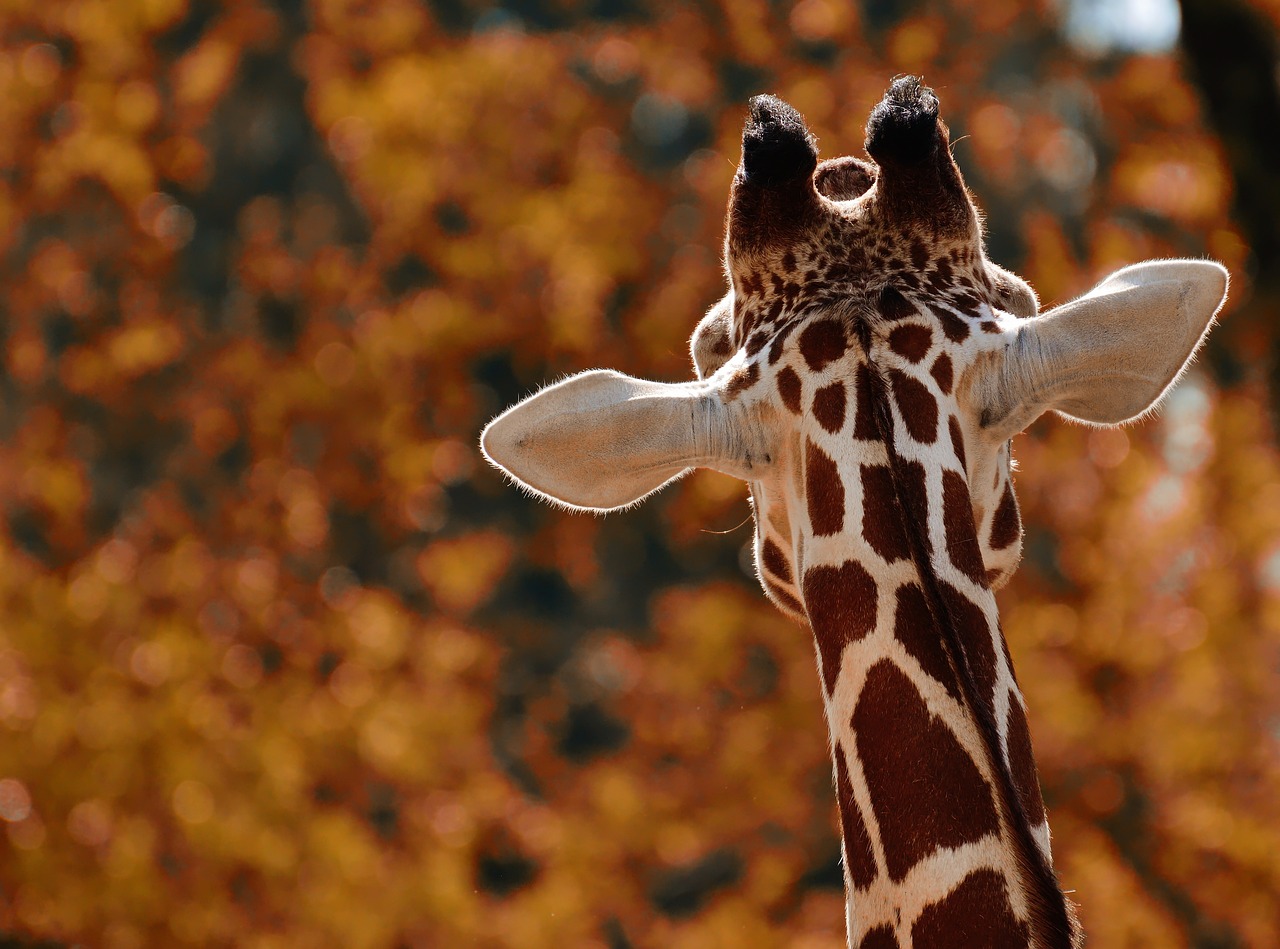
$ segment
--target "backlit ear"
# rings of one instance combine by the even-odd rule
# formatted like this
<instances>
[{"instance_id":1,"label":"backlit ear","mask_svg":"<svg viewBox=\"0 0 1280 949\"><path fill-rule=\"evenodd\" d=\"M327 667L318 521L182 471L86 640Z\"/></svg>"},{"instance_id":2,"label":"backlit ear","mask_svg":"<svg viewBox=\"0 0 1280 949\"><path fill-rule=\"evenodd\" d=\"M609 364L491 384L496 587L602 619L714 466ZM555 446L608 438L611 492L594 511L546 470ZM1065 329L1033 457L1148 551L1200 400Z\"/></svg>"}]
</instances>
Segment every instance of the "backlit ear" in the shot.
<instances>
[{"instance_id":1,"label":"backlit ear","mask_svg":"<svg viewBox=\"0 0 1280 949\"><path fill-rule=\"evenodd\" d=\"M609 370L588 371L546 388L503 413L486 427L480 439L486 457L520 484L546 500L580 510L609 511L634 504L694 467L709 467L749 480L772 458L762 427L752 423L738 403L726 404L716 380L678 384L652 383Z\"/></svg>"},{"instance_id":2,"label":"backlit ear","mask_svg":"<svg viewBox=\"0 0 1280 949\"><path fill-rule=\"evenodd\" d=\"M1115 425L1141 416L1155 405L1192 358L1225 300L1228 282L1227 270L1215 263L1199 260L1164 260L1133 265L1117 271L1084 296L1021 324L999 361L999 367L974 382L983 427L997 438L1007 438L1022 430L1044 411L1055 410L1075 420L1102 425Z\"/></svg>"}]
</instances>

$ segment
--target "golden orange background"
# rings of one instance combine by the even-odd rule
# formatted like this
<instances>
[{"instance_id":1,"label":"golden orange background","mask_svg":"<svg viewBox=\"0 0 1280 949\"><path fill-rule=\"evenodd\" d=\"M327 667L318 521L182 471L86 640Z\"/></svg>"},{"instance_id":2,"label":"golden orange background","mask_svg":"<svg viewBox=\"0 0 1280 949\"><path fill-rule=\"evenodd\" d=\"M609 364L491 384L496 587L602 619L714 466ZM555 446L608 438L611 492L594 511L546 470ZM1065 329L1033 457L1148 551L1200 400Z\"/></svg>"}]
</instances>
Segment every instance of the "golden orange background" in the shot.
<instances>
[{"instance_id":1,"label":"golden orange background","mask_svg":"<svg viewBox=\"0 0 1280 949\"><path fill-rule=\"evenodd\" d=\"M1059 869L1096 947L1280 945L1280 466L1259 367L1275 318L1246 313L1258 264L1230 217L1233 177L1177 52L1082 51L1062 39L1058 3L972 0L917 4L720 0L687 4L530 0L508 6L409 0L13 0L0 6L0 339L0 931L5 945L841 947L844 915L826 735L809 634L772 611L750 575L745 489L726 477L700 472L635 511L602 518L566 515L521 496L480 460L475 439L489 416L561 374L602 365L666 381L690 378L686 338L721 290L720 228L748 96L773 91L803 111L827 156L860 152L864 117L895 73L918 72L939 92L961 166L988 218L990 254L1059 303L1116 267L1148 256L1213 255L1233 271L1232 300L1208 353L1155 419L1123 431L1092 431L1046 417L1016 443L1027 552L1019 577L999 597L1039 756Z\"/></svg>"}]
</instances>

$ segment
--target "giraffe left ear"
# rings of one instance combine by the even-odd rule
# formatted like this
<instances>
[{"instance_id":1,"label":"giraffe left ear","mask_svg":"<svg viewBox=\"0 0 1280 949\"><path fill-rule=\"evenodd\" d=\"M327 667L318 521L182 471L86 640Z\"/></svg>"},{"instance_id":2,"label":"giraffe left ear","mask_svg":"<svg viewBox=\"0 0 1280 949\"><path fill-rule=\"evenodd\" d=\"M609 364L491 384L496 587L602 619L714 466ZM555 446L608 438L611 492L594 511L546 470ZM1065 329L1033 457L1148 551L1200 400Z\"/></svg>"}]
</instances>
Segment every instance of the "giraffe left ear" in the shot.
<instances>
[{"instance_id":1,"label":"giraffe left ear","mask_svg":"<svg viewBox=\"0 0 1280 949\"><path fill-rule=\"evenodd\" d=\"M1072 419L1099 425L1115 425L1136 419L1153 408L1192 359L1226 298L1229 274L1220 264L1201 260L1163 260L1137 264L1115 272L1086 295L1019 324L1017 333L999 358L999 369L974 380L982 427L1001 441L1023 430L1042 413L1053 409Z\"/></svg>"},{"instance_id":2,"label":"giraffe left ear","mask_svg":"<svg viewBox=\"0 0 1280 949\"><path fill-rule=\"evenodd\" d=\"M574 509L602 512L631 506L695 467L710 467L750 481L771 458L763 426L747 424L738 403L726 404L715 381L672 384L646 381L608 370L587 371L544 389L495 418L483 431L480 444L487 459L523 486L545 500Z\"/></svg>"}]
</instances>

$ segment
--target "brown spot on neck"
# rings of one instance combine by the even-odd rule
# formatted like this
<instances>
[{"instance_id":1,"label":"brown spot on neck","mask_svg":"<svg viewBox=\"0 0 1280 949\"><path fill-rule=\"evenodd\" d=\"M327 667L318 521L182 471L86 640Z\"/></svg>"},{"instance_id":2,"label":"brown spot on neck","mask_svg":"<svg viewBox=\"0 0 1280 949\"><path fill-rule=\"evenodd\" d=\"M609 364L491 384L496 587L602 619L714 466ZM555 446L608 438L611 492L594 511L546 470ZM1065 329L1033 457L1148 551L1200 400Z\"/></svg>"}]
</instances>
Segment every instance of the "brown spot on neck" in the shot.
<instances>
[{"instance_id":1,"label":"brown spot on neck","mask_svg":"<svg viewBox=\"0 0 1280 949\"><path fill-rule=\"evenodd\" d=\"M976 584L983 585L985 578L985 567L973 517L972 504L966 482L960 474L949 469L943 471L943 518L949 556L953 564Z\"/></svg>"},{"instance_id":2,"label":"brown spot on neck","mask_svg":"<svg viewBox=\"0 0 1280 949\"><path fill-rule=\"evenodd\" d=\"M932 344L932 332L928 327L915 323L896 326L889 334L889 345L892 350L914 363L922 360L929 350Z\"/></svg>"},{"instance_id":3,"label":"brown spot on neck","mask_svg":"<svg viewBox=\"0 0 1280 949\"><path fill-rule=\"evenodd\" d=\"M818 319L807 324L801 334L799 341L800 350L810 369L816 372L843 356L847 348L847 339L844 326L836 320L828 319Z\"/></svg>"},{"instance_id":4,"label":"brown spot on neck","mask_svg":"<svg viewBox=\"0 0 1280 949\"><path fill-rule=\"evenodd\" d=\"M993 869L981 869L970 874L944 898L926 907L912 926L912 943L918 949L959 949L982 946L986 949L1027 949L1030 936L1027 925L1016 918L1011 907L1005 878Z\"/></svg>"},{"instance_id":5,"label":"brown spot on neck","mask_svg":"<svg viewBox=\"0 0 1280 949\"><path fill-rule=\"evenodd\" d=\"M837 380L815 393L813 403L813 416L825 430L833 434L838 433L844 424L846 412L846 389L843 381Z\"/></svg>"},{"instance_id":6,"label":"brown spot on neck","mask_svg":"<svg viewBox=\"0 0 1280 949\"><path fill-rule=\"evenodd\" d=\"M995 550L1002 550L1012 545L1021 535L1021 524L1017 503L1011 483L1006 482L1005 488L992 520L990 535L990 545Z\"/></svg>"},{"instance_id":7,"label":"brown spot on neck","mask_svg":"<svg viewBox=\"0 0 1280 949\"><path fill-rule=\"evenodd\" d=\"M776 383L779 394L785 407L794 414L799 415L801 411L801 382L796 372L789 366L785 366L776 374Z\"/></svg>"},{"instance_id":8,"label":"brown spot on neck","mask_svg":"<svg viewBox=\"0 0 1280 949\"><path fill-rule=\"evenodd\" d=\"M863 498L863 536L875 552L888 563L909 558L910 552L907 539L902 527L902 516L898 509L899 502L895 494L891 469L884 465L865 465L860 467Z\"/></svg>"},{"instance_id":9,"label":"brown spot on neck","mask_svg":"<svg viewBox=\"0 0 1280 949\"><path fill-rule=\"evenodd\" d=\"M844 861L851 880L856 889L866 889L876 878L878 873L868 832L855 799L843 748L837 743L833 749L836 766L837 788L837 801L841 819Z\"/></svg>"},{"instance_id":10,"label":"brown spot on neck","mask_svg":"<svg viewBox=\"0 0 1280 949\"><path fill-rule=\"evenodd\" d=\"M963 342L969 336L970 330L968 322L939 306L935 311L936 315L940 322L947 337L952 341L958 343Z\"/></svg>"},{"instance_id":11,"label":"brown spot on neck","mask_svg":"<svg viewBox=\"0 0 1280 949\"><path fill-rule=\"evenodd\" d=\"M925 673L943 685L948 693L957 700L961 698L958 683L943 645L942 638L923 592L916 583L907 583L898 588L894 624L894 636L917 662Z\"/></svg>"},{"instance_id":12,"label":"brown spot on neck","mask_svg":"<svg viewBox=\"0 0 1280 949\"><path fill-rule=\"evenodd\" d=\"M811 441L807 441L805 457L805 493L811 526L816 536L829 536L839 533L844 524L845 504L845 491L837 465L822 449Z\"/></svg>"},{"instance_id":13,"label":"brown spot on neck","mask_svg":"<svg viewBox=\"0 0 1280 949\"><path fill-rule=\"evenodd\" d=\"M865 934L856 949L901 949L894 931L887 923L876 927Z\"/></svg>"},{"instance_id":14,"label":"brown spot on neck","mask_svg":"<svg viewBox=\"0 0 1280 949\"><path fill-rule=\"evenodd\" d=\"M859 363L856 374L855 389L855 412L854 437L861 440L876 440L878 436L873 414L871 369L864 363Z\"/></svg>"},{"instance_id":15,"label":"brown spot on neck","mask_svg":"<svg viewBox=\"0 0 1280 949\"><path fill-rule=\"evenodd\" d=\"M933 444L937 437L938 409L937 402L925 385L918 380L897 369L892 369L889 373L891 385L907 430L916 441L922 444Z\"/></svg>"},{"instance_id":16,"label":"brown spot on neck","mask_svg":"<svg viewBox=\"0 0 1280 949\"><path fill-rule=\"evenodd\" d=\"M997 664L992 633L986 615L981 608L951 584L939 581L940 592L956 634L962 653L962 661L967 665L977 692L974 700L982 703L989 710L994 708L994 694L997 676ZM999 753L993 748L993 754Z\"/></svg>"},{"instance_id":17,"label":"brown spot on neck","mask_svg":"<svg viewBox=\"0 0 1280 949\"><path fill-rule=\"evenodd\" d=\"M877 588L870 574L857 562L849 561L839 566L817 565L805 571L803 583L803 598L821 660L824 683L828 694L833 693L839 675L842 652L847 644L864 638L874 627L877 609Z\"/></svg>"},{"instance_id":18,"label":"brown spot on neck","mask_svg":"<svg viewBox=\"0 0 1280 949\"><path fill-rule=\"evenodd\" d=\"M881 660L870 669L851 720L858 751L884 849L888 872L893 881L901 882L915 865L941 847L957 847L1000 832L994 799L976 764L965 752L949 726L931 714L910 680L888 660Z\"/></svg>"},{"instance_id":19,"label":"brown spot on neck","mask_svg":"<svg viewBox=\"0 0 1280 949\"><path fill-rule=\"evenodd\" d=\"M953 451L960 464L962 470L967 471L966 453L965 446L958 418L953 415L948 418L948 429Z\"/></svg>"},{"instance_id":20,"label":"brown spot on neck","mask_svg":"<svg viewBox=\"0 0 1280 949\"><path fill-rule=\"evenodd\" d=\"M764 584L767 590L785 610L788 610L797 617L803 618L805 614L803 605L783 587L768 577L764 577Z\"/></svg>"},{"instance_id":21,"label":"brown spot on neck","mask_svg":"<svg viewBox=\"0 0 1280 949\"><path fill-rule=\"evenodd\" d=\"M901 493L900 502L905 512L927 512L929 508L927 489L926 472L922 463L897 457L898 472L897 479L898 489ZM927 529L922 525L920 540L923 547L923 552L927 555L932 553L932 541Z\"/></svg>"},{"instance_id":22,"label":"brown spot on neck","mask_svg":"<svg viewBox=\"0 0 1280 949\"><path fill-rule=\"evenodd\" d=\"M940 353L929 371L944 396L950 394L953 383L953 366L950 357L945 353Z\"/></svg>"},{"instance_id":23,"label":"brown spot on neck","mask_svg":"<svg viewBox=\"0 0 1280 949\"><path fill-rule=\"evenodd\" d=\"M1010 694L1009 701L1006 742L1010 767L1016 791L1020 798L1029 820L1036 823L1044 819L1045 811L1037 769L1034 759L1028 720L1017 696Z\"/></svg>"},{"instance_id":24,"label":"brown spot on neck","mask_svg":"<svg viewBox=\"0 0 1280 949\"><path fill-rule=\"evenodd\" d=\"M784 554L771 538L765 537L761 545L761 555L765 568L776 577L785 583L792 583L792 576L788 561Z\"/></svg>"}]
</instances>

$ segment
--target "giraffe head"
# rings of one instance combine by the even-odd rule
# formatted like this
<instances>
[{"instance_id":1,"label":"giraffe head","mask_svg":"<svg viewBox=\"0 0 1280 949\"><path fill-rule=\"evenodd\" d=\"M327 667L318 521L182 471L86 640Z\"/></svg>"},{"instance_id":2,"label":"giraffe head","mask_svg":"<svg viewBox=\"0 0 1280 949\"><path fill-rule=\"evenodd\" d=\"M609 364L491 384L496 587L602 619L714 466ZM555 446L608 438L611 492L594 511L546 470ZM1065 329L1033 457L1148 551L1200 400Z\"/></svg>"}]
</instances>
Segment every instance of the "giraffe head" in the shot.
<instances>
[{"instance_id":1,"label":"giraffe head","mask_svg":"<svg viewBox=\"0 0 1280 949\"><path fill-rule=\"evenodd\" d=\"M757 570L767 594L787 614L812 621L816 588L805 590L812 565L853 561L873 574L908 556L903 519L919 524L928 543L949 553L950 565L978 586L999 587L1013 573L1021 552L1021 526L1010 477L1010 439L1047 410L1098 426L1122 423L1149 412L1187 364L1225 296L1226 273L1218 264L1190 259L1150 262L1124 268L1075 301L1041 314L1031 287L985 258L980 218L952 156L933 92L911 77L896 80L867 121L867 162L849 157L819 162L813 139L797 111L771 95L753 98L728 207L725 247L729 291L698 325L691 342L698 382L657 384L610 371L589 371L547 388L492 421L482 437L487 457L533 493L570 508L603 511L630 506L697 465L714 468L748 481L755 506Z\"/></svg>"},{"instance_id":2,"label":"giraffe head","mask_svg":"<svg viewBox=\"0 0 1280 949\"><path fill-rule=\"evenodd\" d=\"M850 944L898 945L897 934L919 945L1071 945L1075 928L1050 866L1048 835L1024 711L999 626L992 589L1008 579L1020 556L1021 526L1010 478L1012 437L1048 410L1097 426L1118 424L1149 412L1187 364L1225 298L1227 273L1217 264L1193 260L1149 262L1121 269L1079 299L1042 313L1028 285L985 259L979 216L951 154L935 96L916 79L897 79L867 122L867 163L850 157L821 163L800 114L772 96L754 98L729 201L725 245L729 292L700 322L691 343L698 380L681 384L650 383L613 371L589 371L547 388L494 419L481 437L486 456L534 494L574 509L606 511L636 503L695 466L711 467L748 482L755 506L757 571L773 602L813 628L832 741L850 906Z\"/></svg>"}]
</instances>

